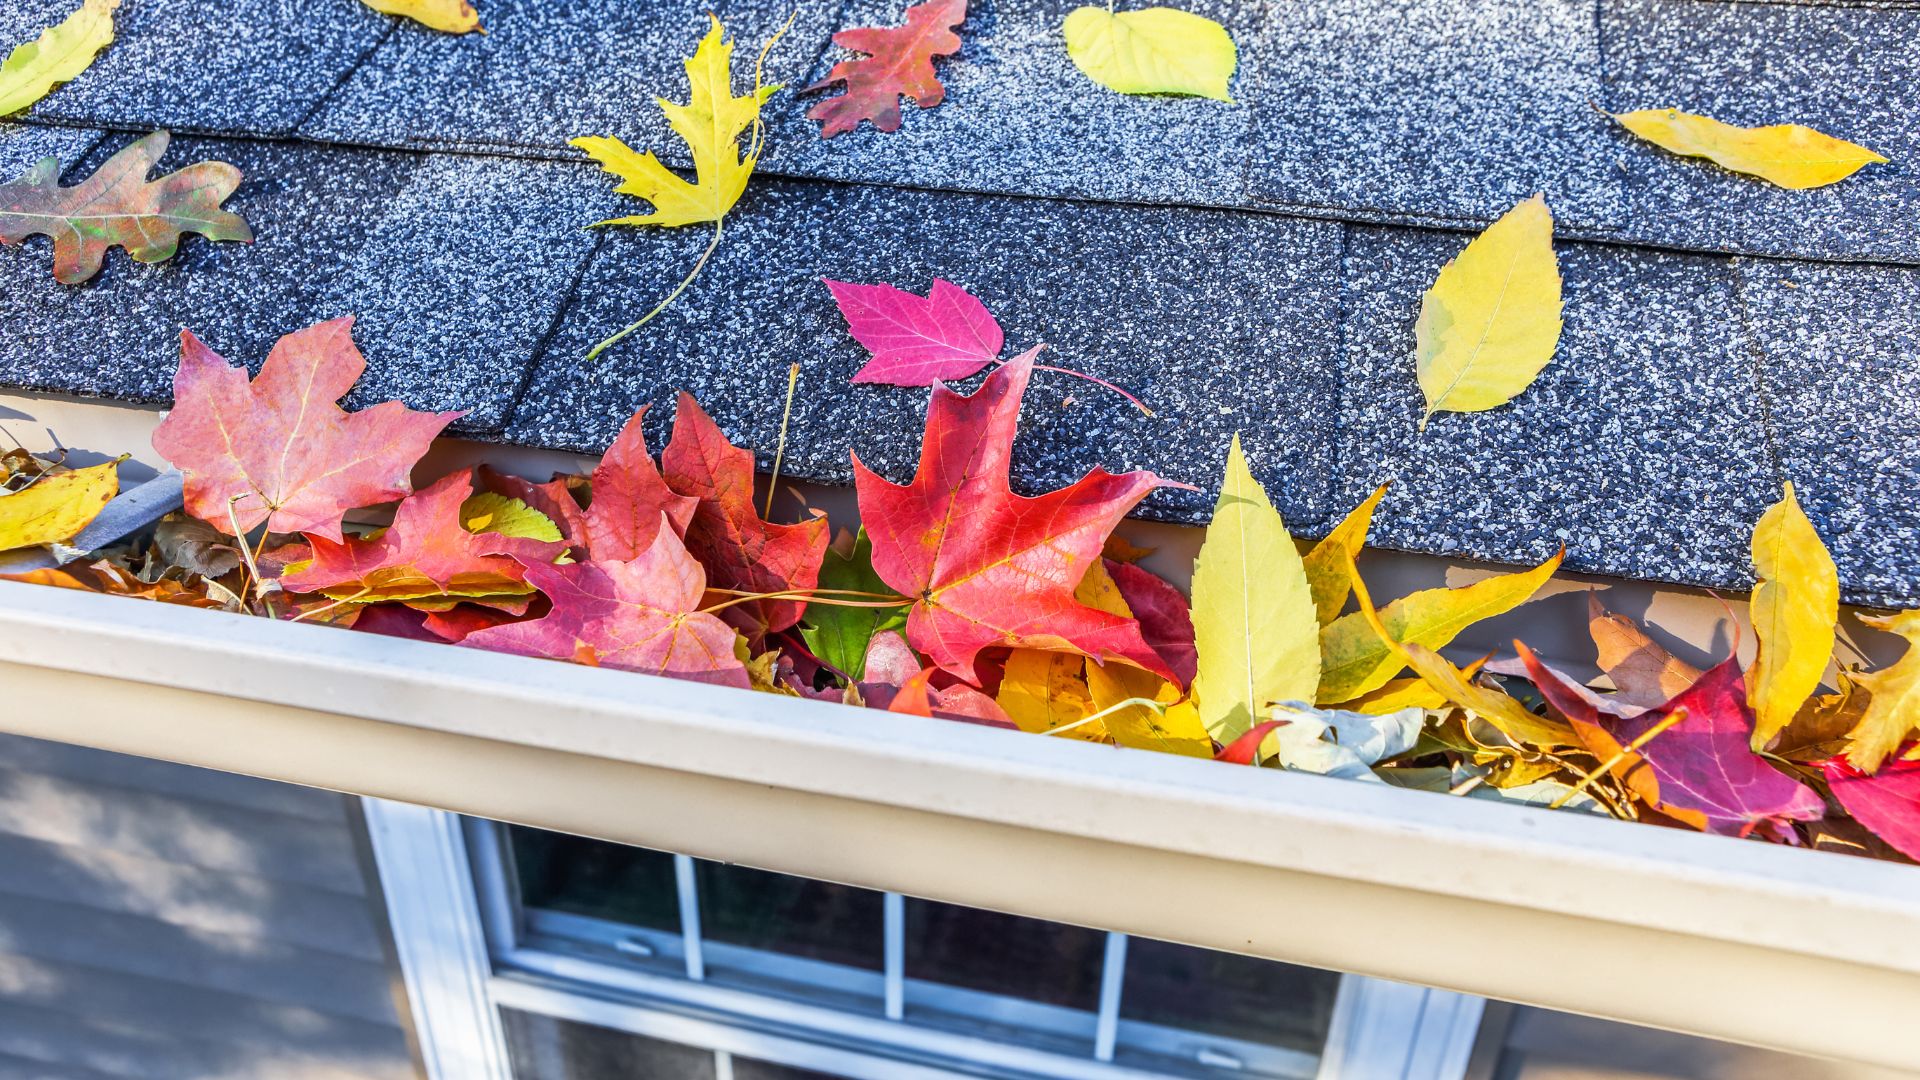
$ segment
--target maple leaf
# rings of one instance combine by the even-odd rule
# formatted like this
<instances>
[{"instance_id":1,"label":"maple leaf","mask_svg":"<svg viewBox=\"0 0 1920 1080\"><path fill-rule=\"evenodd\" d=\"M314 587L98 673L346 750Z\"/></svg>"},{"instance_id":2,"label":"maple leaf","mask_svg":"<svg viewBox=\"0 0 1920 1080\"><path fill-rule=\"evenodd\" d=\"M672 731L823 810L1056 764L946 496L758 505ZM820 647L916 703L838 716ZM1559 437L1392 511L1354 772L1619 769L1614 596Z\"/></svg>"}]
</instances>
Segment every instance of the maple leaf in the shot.
<instances>
[{"instance_id":1,"label":"maple leaf","mask_svg":"<svg viewBox=\"0 0 1920 1080\"><path fill-rule=\"evenodd\" d=\"M555 525L562 539L585 550L587 533L586 513L572 493L572 477L555 475L549 481L538 483L496 470L482 463L476 470L476 481L482 490L515 500L540 513Z\"/></svg>"},{"instance_id":2,"label":"maple leaf","mask_svg":"<svg viewBox=\"0 0 1920 1080\"><path fill-rule=\"evenodd\" d=\"M1679 155L1706 158L1729 170L1756 176L1787 189L1811 189L1839 182L1870 163L1887 163L1888 159L1869 149L1798 124L1784 124L1750 128L1730 125L1710 118L1673 109L1646 109L1609 116L1634 134Z\"/></svg>"},{"instance_id":3,"label":"maple leaf","mask_svg":"<svg viewBox=\"0 0 1920 1080\"><path fill-rule=\"evenodd\" d=\"M59 85L77 77L113 39L113 14L122 0L83 0L82 7L60 23L46 30L35 39L12 50L0 65L0 117L6 117L30 107Z\"/></svg>"},{"instance_id":4,"label":"maple leaf","mask_svg":"<svg viewBox=\"0 0 1920 1080\"><path fill-rule=\"evenodd\" d=\"M1201 96L1231 102L1229 83L1237 65L1237 50L1228 32L1217 22L1189 12L1161 7L1122 12L1090 5L1073 10L1061 25L1069 57L1079 70L1100 85L1125 94L1167 94Z\"/></svg>"},{"instance_id":5,"label":"maple leaf","mask_svg":"<svg viewBox=\"0 0 1920 1080\"><path fill-rule=\"evenodd\" d=\"M483 603L492 598L522 600L535 590L526 581L525 566L553 562L565 549L564 543L469 529L469 513L463 509L474 491L470 472L460 470L399 503L392 525L373 538L337 542L320 535L310 536L312 560L288 570L280 579L281 588L294 592L321 592L335 599L368 603L397 601L420 607L447 607L461 599Z\"/></svg>"},{"instance_id":6,"label":"maple leaf","mask_svg":"<svg viewBox=\"0 0 1920 1080\"><path fill-rule=\"evenodd\" d=\"M671 437L660 462L667 486L677 494L698 500L685 530L686 546L706 569L711 587L754 593L800 591L815 589L830 535L824 515L796 524L775 524L762 519L754 506L754 463L751 451L734 446L690 394L679 394ZM784 630L798 622L805 603L787 598L744 601L725 609L726 620L743 629L755 643L768 633Z\"/></svg>"},{"instance_id":7,"label":"maple leaf","mask_svg":"<svg viewBox=\"0 0 1920 1080\"><path fill-rule=\"evenodd\" d=\"M1620 757L1612 771L1651 808L1702 831L1744 836L1787 819L1813 821L1824 814L1824 803L1815 792L1776 769L1749 748L1755 724L1737 656L1707 671L1697 682L1661 706L1632 717L1614 717L1601 712L1518 641L1514 644L1534 683L1551 706L1568 719L1587 750L1604 762ZM1678 714L1680 718L1633 750L1629 746Z\"/></svg>"},{"instance_id":8,"label":"maple leaf","mask_svg":"<svg viewBox=\"0 0 1920 1080\"><path fill-rule=\"evenodd\" d=\"M199 162L150 182L147 177L166 149L170 137L163 131L148 135L117 152L88 179L71 188L59 185L60 165L52 156L41 160L20 179L0 186L0 243L17 244L38 233L54 240L54 277L63 284L80 284L99 272L107 248L120 245L139 263L161 262L174 255L184 234L194 232L215 240L252 241L253 236L244 219L219 207L243 179L238 168L223 162Z\"/></svg>"},{"instance_id":9,"label":"maple leaf","mask_svg":"<svg viewBox=\"0 0 1920 1080\"><path fill-rule=\"evenodd\" d=\"M907 639L936 665L976 685L975 659L988 646L1070 651L1099 660L1126 662L1171 679L1174 672L1144 640L1138 622L1085 605L1073 597L1075 588L1101 554L1104 539L1132 507L1156 487L1179 486L1145 471L1119 475L1096 469L1071 486L1031 498L1014 495L1009 480L1011 450L1021 400L1034 366L1025 356L997 368L973 395L963 397L941 385L934 387L917 473L908 485L894 485L853 457L858 503L873 542L875 572L892 588L913 601L907 624Z\"/></svg>"},{"instance_id":10,"label":"maple leaf","mask_svg":"<svg viewBox=\"0 0 1920 1080\"><path fill-rule=\"evenodd\" d=\"M69 540L82 531L118 493L118 460L82 469L38 475L25 489L11 493L0 487L0 552Z\"/></svg>"},{"instance_id":11,"label":"maple leaf","mask_svg":"<svg viewBox=\"0 0 1920 1080\"><path fill-rule=\"evenodd\" d=\"M684 536L695 514L698 498L673 492L650 456L642 426L647 409L643 406L630 418L592 473L592 498L581 522L588 551L595 560L623 560L635 558L650 547L664 519L676 533Z\"/></svg>"},{"instance_id":12,"label":"maple leaf","mask_svg":"<svg viewBox=\"0 0 1920 1080\"><path fill-rule=\"evenodd\" d=\"M937 277L924 298L886 284L862 285L822 279L831 292L854 338L871 353L871 359L852 377L852 382L915 386L968 378L999 356L1005 337L998 323L979 300L957 286Z\"/></svg>"},{"instance_id":13,"label":"maple leaf","mask_svg":"<svg viewBox=\"0 0 1920 1080\"><path fill-rule=\"evenodd\" d=\"M852 131L865 119L882 132L896 131L901 124L900 97L912 97L921 109L933 108L943 102L945 90L934 71L933 58L955 54L962 47L961 39L953 32L967 17L967 0L929 0L906 8L903 26L857 28L837 32L831 40L837 45L869 56L837 63L823 79L806 89L813 92L844 81L847 93L818 103L808 110L807 117L822 122L822 139Z\"/></svg>"},{"instance_id":14,"label":"maple leaf","mask_svg":"<svg viewBox=\"0 0 1920 1080\"><path fill-rule=\"evenodd\" d=\"M366 6L382 13L405 17L432 29L453 34L464 34L480 28L478 14L468 0L361 0Z\"/></svg>"},{"instance_id":15,"label":"maple leaf","mask_svg":"<svg viewBox=\"0 0 1920 1080\"><path fill-rule=\"evenodd\" d=\"M743 688L751 686L747 670L735 649L736 631L716 616L699 610L706 587L706 574L671 528L662 525L649 548L634 560L526 566L527 581L548 598L552 609L541 618L473 631L460 644L516 654L572 661Z\"/></svg>"},{"instance_id":16,"label":"maple leaf","mask_svg":"<svg viewBox=\"0 0 1920 1080\"><path fill-rule=\"evenodd\" d=\"M273 346L257 378L249 381L245 369L232 367L189 331L182 331L182 360L174 382L175 406L153 434L153 449L185 474L185 505L188 512L218 529L243 534L264 522L272 532L303 532L339 542L344 511L403 497L411 492L410 470L443 428L462 412L422 413L390 401L350 415L336 405L362 374L366 361L350 339L351 317L326 322L284 336Z\"/></svg>"},{"instance_id":17,"label":"maple leaf","mask_svg":"<svg viewBox=\"0 0 1920 1080\"><path fill-rule=\"evenodd\" d=\"M1823 772L1836 799L1849 814L1892 847L1909 857L1920 862L1920 760L1901 760L1889 763L1873 774L1864 773L1838 757L1823 763Z\"/></svg>"},{"instance_id":18,"label":"maple leaf","mask_svg":"<svg viewBox=\"0 0 1920 1080\"><path fill-rule=\"evenodd\" d=\"M1107 558L1104 562L1105 569L1115 584L1131 615L1139 622L1144 640L1166 663L1176 676L1176 685L1184 686L1192 683L1197 667L1195 632L1187 599L1170 583L1139 566Z\"/></svg>"}]
</instances>

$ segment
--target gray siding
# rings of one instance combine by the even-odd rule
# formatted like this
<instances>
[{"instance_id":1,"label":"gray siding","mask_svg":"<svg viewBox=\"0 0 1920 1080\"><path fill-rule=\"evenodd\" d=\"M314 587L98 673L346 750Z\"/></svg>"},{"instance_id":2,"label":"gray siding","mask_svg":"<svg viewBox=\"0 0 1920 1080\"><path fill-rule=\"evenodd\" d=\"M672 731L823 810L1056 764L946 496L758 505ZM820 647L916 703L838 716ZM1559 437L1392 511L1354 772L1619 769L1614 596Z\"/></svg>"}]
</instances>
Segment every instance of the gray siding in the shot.
<instances>
[{"instance_id":1,"label":"gray siding","mask_svg":"<svg viewBox=\"0 0 1920 1080\"><path fill-rule=\"evenodd\" d=\"M338 794L0 734L0 1080L117 1080L417 1080L377 891L368 882L356 807Z\"/></svg>"}]
</instances>

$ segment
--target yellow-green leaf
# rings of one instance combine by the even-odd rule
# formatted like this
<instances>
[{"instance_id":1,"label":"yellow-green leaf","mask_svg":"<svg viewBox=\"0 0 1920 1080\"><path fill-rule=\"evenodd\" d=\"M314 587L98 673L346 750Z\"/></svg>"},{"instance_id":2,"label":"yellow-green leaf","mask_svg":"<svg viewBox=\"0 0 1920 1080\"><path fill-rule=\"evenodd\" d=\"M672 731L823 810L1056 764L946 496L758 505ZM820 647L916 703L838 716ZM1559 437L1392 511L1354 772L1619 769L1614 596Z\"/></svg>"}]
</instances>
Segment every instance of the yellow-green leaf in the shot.
<instances>
[{"instance_id":1,"label":"yellow-green leaf","mask_svg":"<svg viewBox=\"0 0 1920 1080\"><path fill-rule=\"evenodd\" d=\"M1308 553L1304 560L1304 566L1320 624L1324 626L1339 616L1351 592L1353 561L1364 545L1374 511L1387 491L1387 485L1382 484Z\"/></svg>"},{"instance_id":2,"label":"yellow-green leaf","mask_svg":"<svg viewBox=\"0 0 1920 1080\"><path fill-rule=\"evenodd\" d=\"M1542 196L1536 195L1513 208L1467 245L1463 252L1443 268L1423 299L1416 327L1416 373L1427 402L1420 429L1439 411L1480 412L1504 405L1528 386L1553 357L1562 327L1561 279L1552 243L1552 217Z\"/></svg>"},{"instance_id":3,"label":"yellow-green leaf","mask_svg":"<svg viewBox=\"0 0 1920 1080\"><path fill-rule=\"evenodd\" d=\"M72 80L89 66L97 54L113 40L113 13L122 0L84 0L79 10L35 39L12 50L0 65L0 117L8 116L32 106L59 84Z\"/></svg>"},{"instance_id":4,"label":"yellow-green leaf","mask_svg":"<svg viewBox=\"0 0 1920 1080\"><path fill-rule=\"evenodd\" d=\"M1792 483L1788 482L1782 500L1763 514L1752 533L1751 551L1758 582L1752 596L1750 614L1758 640L1758 654L1747 674L1749 703L1757 716L1752 746L1763 749L1792 720L1819 685L1833 653L1839 601L1838 571L1821 539L1798 503Z\"/></svg>"},{"instance_id":5,"label":"yellow-green leaf","mask_svg":"<svg viewBox=\"0 0 1920 1080\"><path fill-rule=\"evenodd\" d=\"M757 127L761 105L779 86L755 86L745 97L732 95L731 62L734 44L725 39L723 25L710 14L711 28L685 65L690 85L690 101L684 105L657 99L671 126L686 144L695 164L696 182L690 183L664 167L651 151L638 153L614 137L581 137L570 143L589 154L607 171L624 180L615 191L644 198L654 205L652 213L612 219L599 224L678 226L720 221L741 196L757 162L758 137L742 157L739 138L750 127Z\"/></svg>"},{"instance_id":6,"label":"yellow-green leaf","mask_svg":"<svg viewBox=\"0 0 1920 1080\"><path fill-rule=\"evenodd\" d=\"M1460 588L1438 588L1419 591L1388 604L1380 613L1387 634L1396 642L1439 650L1470 625L1511 610L1531 599L1559 567L1563 554L1558 554L1529 571L1497 575ZM1362 611L1342 616L1320 631L1321 673L1318 700L1326 704L1359 698L1385 685L1406 665L1369 625Z\"/></svg>"},{"instance_id":7,"label":"yellow-green leaf","mask_svg":"<svg viewBox=\"0 0 1920 1080\"><path fill-rule=\"evenodd\" d=\"M1224 745L1249 730L1272 702L1310 699L1321 676L1317 618L1302 560L1281 518L1249 470L1237 436L1233 440L1219 499L1197 560L1192 585L1192 612L1199 660L1193 693L1209 735Z\"/></svg>"},{"instance_id":8,"label":"yellow-green leaf","mask_svg":"<svg viewBox=\"0 0 1920 1080\"><path fill-rule=\"evenodd\" d=\"M1920 610L1907 610L1887 617L1862 616L1861 621L1867 625L1906 638L1906 651L1896 663L1882 670L1855 676L1856 687L1871 695L1862 719L1848 734L1847 760L1861 771L1871 773L1908 738L1920 732Z\"/></svg>"},{"instance_id":9,"label":"yellow-green leaf","mask_svg":"<svg viewBox=\"0 0 1920 1080\"><path fill-rule=\"evenodd\" d=\"M482 492L466 499L461 505L460 516L464 528L473 533L493 533L509 537L532 539L547 542L558 542L564 539L556 524L546 515L519 500L493 492Z\"/></svg>"},{"instance_id":10,"label":"yellow-green leaf","mask_svg":"<svg viewBox=\"0 0 1920 1080\"><path fill-rule=\"evenodd\" d=\"M456 34L464 34L480 28L478 14L468 0L361 0L366 6L383 13L405 17L435 30Z\"/></svg>"},{"instance_id":11,"label":"yellow-green leaf","mask_svg":"<svg viewBox=\"0 0 1920 1080\"><path fill-rule=\"evenodd\" d=\"M97 466L41 477L26 489L10 494L0 494L0 551L61 542L71 539L90 523L118 492L118 462L108 462Z\"/></svg>"},{"instance_id":12,"label":"yellow-green leaf","mask_svg":"<svg viewBox=\"0 0 1920 1080\"><path fill-rule=\"evenodd\" d=\"M1162 7L1116 13L1099 6L1083 6L1070 13L1062 26L1069 57L1081 72L1104 87L1126 94L1169 94L1202 96L1230 102L1229 82L1237 63L1237 50L1227 31L1217 22L1188 12Z\"/></svg>"},{"instance_id":13,"label":"yellow-green leaf","mask_svg":"<svg viewBox=\"0 0 1920 1080\"><path fill-rule=\"evenodd\" d=\"M1730 170L1756 176L1788 189L1810 189L1838 182L1870 163L1886 163L1888 159L1867 148L1794 123L1747 128L1672 109L1648 109L1612 115L1615 120L1636 135L1679 155L1706 158Z\"/></svg>"}]
</instances>

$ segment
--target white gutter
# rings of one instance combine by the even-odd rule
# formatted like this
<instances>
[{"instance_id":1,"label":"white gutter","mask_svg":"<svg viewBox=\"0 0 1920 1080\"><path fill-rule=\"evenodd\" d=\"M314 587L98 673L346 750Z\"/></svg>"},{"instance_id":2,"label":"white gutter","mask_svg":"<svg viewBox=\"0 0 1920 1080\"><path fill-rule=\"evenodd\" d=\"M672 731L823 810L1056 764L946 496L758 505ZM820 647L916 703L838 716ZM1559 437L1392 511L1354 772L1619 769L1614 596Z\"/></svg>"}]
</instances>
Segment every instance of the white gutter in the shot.
<instances>
[{"instance_id":1,"label":"white gutter","mask_svg":"<svg viewBox=\"0 0 1920 1080\"><path fill-rule=\"evenodd\" d=\"M414 803L808 876L1394 979L1804 1053L1911 1068L1913 1018L1920 1013L1920 872L1909 867L1355 782L1234 767L615 672L47 588L0 582L0 730Z\"/></svg>"}]
</instances>

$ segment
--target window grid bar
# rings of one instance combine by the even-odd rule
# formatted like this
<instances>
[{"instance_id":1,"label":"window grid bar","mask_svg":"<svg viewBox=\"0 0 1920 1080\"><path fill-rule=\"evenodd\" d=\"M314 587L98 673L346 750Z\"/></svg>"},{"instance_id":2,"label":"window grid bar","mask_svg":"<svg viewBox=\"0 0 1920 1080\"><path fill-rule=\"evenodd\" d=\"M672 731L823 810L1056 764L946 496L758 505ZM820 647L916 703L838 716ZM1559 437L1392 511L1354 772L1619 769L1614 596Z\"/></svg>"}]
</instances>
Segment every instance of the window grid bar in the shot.
<instances>
[{"instance_id":1,"label":"window grid bar","mask_svg":"<svg viewBox=\"0 0 1920 1080\"><path fill-rule=\"evenodd\" d=\"M1109 931L1106 942L1098 1009L1094 1053L1095 1060L1108 1063L1113 1060L1117 1039L1122 990L1127 953L1128 937L1123 933Z\"/></svg>"},{"instance_id":2,"label":"window grid bar","mask_svg":"<svg viewBox=\"0 0 1920 1080\"><path fill-rule=\"evenodd\" d=\"M716 1080L734 1080L733 1055L725 1050L715 1051L714 1060Z\"/></svg>"},{"instance_id":3,"label":"window grid bar","mask_svg":"<svg viewBox=\"0 0 1920 1080\"><path fill-rule=\"evenodd\" d=\"M904 1019L905 966L904 956L905 920L904 897L898 893L889 892L883 895L883 949L885 1012L886 1019L898 1021Z\"/></svg>"},{"instance_id":4,"label":"window grid bar","mask_svg":"<svg viewBox=\"0 0 1920 1080\"><path fill-rule=\"evenodd\" d=\"M704 981L705 973L697 883L693 859L688 855L674 854L677 897L680 915L686 974L691 981Z\"/></svg>"}]
</instances>

